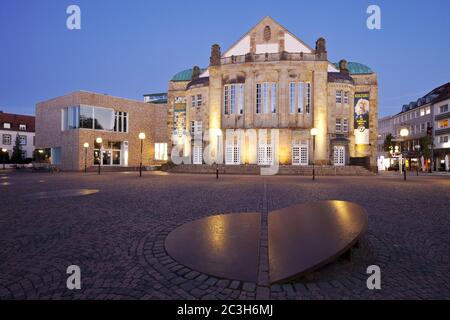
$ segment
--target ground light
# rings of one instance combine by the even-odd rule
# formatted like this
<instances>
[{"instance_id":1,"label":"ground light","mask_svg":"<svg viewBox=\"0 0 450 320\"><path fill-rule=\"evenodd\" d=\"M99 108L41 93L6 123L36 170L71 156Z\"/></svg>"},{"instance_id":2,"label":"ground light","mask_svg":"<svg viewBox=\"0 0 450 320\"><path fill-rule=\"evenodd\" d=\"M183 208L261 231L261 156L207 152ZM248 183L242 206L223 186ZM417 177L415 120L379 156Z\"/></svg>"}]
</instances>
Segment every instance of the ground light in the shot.
<instances>
[{"instance_id":1,"label":"ground light","mask_svg":"<svg viewBox=\"0 0 450 320\"><path fill-rule=\"evenodd\" d=\"M402 140L406 140L406 138L409 134L409 130L406 128L404 128L400 130L400 136L404 139ZM405 182L406 180L406 167L405 162L406 164L406 153L404 159L402 159L402 165L404 177ZM404 153L404 148L402 148L402 153Z\"/></svg>"},{"instance_id":2,"label":"ground light","mask_svg":"<svg viewBox=\"0 0 450 320\"><path fill-rule=\"evenodd\" d=\"M310 133L313 138L313 162L312 160L313 166L313 178L311 179L315 180L315 138L318 134L318 129L316 128L312 128L310 132Z\"/></svg>"},{"instance_id":3,"label":"ground light","mask_svg":"<svg viewBox=\"0 0 450 320\"><path fill-rule=\"evenodd\" d=\"M97 137L99 138L96 138L96 143L99 144L99 153L98 160L99 158L98 165L98 175L102 174L101 173L101 153L102 143L103 141L101 137Z\"/></svg>"},{"instance_id":4,"label":"ground light","mask_svg":"<svg viewBox=\"0 0 450 320\"><path fill-rule=\"evenodd\" d=\"M143 160L142 162L143 154L142 156L143 152L143 139L144 141L146 137L145 133L141 132L140 134L139 132L139 138L141 143L140 156L140 168L139 172L140 172L139 176L142 177L142 164Z\"/></svg>"},{"instance_id":5,"label":"ground light","mask_svg":"<svg viewBox=\"0 0 450 320\"><path fill-rule=\"evenodd\" d=\"M86 174L87 171L87 152L89 147L89 143L85 142L83 146L84 147L85 155L85 166L84 170Z\"/></svg>"}]
</instances>

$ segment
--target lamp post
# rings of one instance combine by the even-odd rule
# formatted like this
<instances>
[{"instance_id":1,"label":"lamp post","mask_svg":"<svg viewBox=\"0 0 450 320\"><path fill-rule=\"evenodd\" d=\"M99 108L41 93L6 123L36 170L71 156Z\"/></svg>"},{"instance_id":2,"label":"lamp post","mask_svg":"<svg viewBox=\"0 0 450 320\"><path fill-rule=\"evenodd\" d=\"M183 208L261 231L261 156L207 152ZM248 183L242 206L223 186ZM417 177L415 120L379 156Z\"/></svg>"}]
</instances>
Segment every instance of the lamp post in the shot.
<instances>
[{"instance_id":1,"label":"lamp post","mask_svg":"<svg viewBox=\"0 0 450 320\"><path fill-rule=\"evenodd\" d=\"M140 146L140 168L139 173L140 171L140 177L142 177L142 170L143 154L143 139L144 141L146 137L145 133L141 132L140 134L139 132L139 138L141 143Z\"/></svg>"},{"instance_id":2,"label":"lamp post","mask_svg":"<svg viewBox=\"0 0 450 320\"><path fill-rule=\"evenodd\" d=\"M84 161L85 159L85 163L84 170L86 174L87 172L87 152L89 147L89 143L85 142L83 146L84 148L85 154Z\"/></svg>"},{"instance_id":3,"label":"lamp post","mask_svg":"<svg viewBox=\"0 0 450 320\"><path fill-rule=\"evenodd\" d=\"M312 128L310 132L310 133L313 138L313 162L312 160L313 166L313 176L312 178L314 182L315 178L315 139L318 133L318 129L316 128Z\"/></svg>"},{"instance_id":4,"label":"lamp post","mask_svg":"<svg viewBox=\"0 0 450 320\"><path fill-rule=\"evenodd\" d=\"M101 155L102 143L103 141L101 137L97 137L99 138L96 138L96 142L99 146L98 163L98 175L102 174L101 173Z\"/></svg>"},{"instance_id":5,"label":"lamp post","mask_svg":"<svg viewBox=\"0 0 450 320\"><path fill-rule=\"evenodd\" d=\"M219 179L219 162L220 144L220 140L222 135L222 131L219 129L217 129L217 148L216 153L216 179Z\"/></svg>"},{"instance_id":6,"label":"lamp post","mask_svg":"<svg viewBox=\"0 0 450 320\"><path fill-rule=\"evenodd\" d=\"M409 134L409 130L406 128L404 128L400 130L400 136L405 140L406 138ZM404 179L406 182L406 168L405 164L406 160L406 153L404 159L402 159L402 164ZM402 148L402 153L404 153L404 148ZM404 145L404 141L403 142Z\"/></svg>"},{"instance_id":7,"label":"lamp post","mask_svg":"<svg viewBox=\"0 0 450 320\"><path fill-rule=\"evenodd\" d=\"M7 169L5 168L6 158L7 149L6 148L2 148L1 150L2 152L3 168L3 170Z\"/></svg>"}]
</instances>

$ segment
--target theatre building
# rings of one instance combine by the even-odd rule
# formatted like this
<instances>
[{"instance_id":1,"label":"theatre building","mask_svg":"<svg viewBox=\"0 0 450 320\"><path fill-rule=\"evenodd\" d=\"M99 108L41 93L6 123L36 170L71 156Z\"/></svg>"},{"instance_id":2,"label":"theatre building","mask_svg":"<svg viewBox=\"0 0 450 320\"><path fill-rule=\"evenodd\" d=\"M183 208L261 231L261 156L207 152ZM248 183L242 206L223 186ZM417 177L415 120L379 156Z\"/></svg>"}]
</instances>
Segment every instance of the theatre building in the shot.
<instances>
[{"instance_id":1,"label":"theatre building","mask_svg":"<svg viewBox=\"0 0 450 320\"><path fill-rule=\"evenodd\" d=\"M85 160L88 167L100 165L110 167L139 167L141 158L141 141L139 137L139 133L145 133L145 137L142 141L142 160L144 166L159 164L167 161L167 108L165 104L148 103L89 92L80 91L39 103L36 107L36 148L47 149L51 152L51 162L63 170L84 170ZM98 138L101 138L101 143L97 142Z\"/></svg>"},{"instance_id":2,"label":"theatre building","mask_svg":"<svg viewBox=\"0 0 450 320\"><path fill-rule=\"evenodd\" d=\"M309 165L313 164L342 166L363 163L376 170L378 99L377 75L368 67L362 64L345 60L335 63L329 61L325 39L319 38L312 48L271 18L266 17L227 50L223 52L218 44L212 46L208 68L196 67L179 72L170 80L167 99L168 107L168 136L172 136L171 152L182 158L184 163L198 164L219 162L229 165L270 165L276 163L283 165ZM315 147L313 148L312 128L316 128Z\"/></svg>"}]
</instances>

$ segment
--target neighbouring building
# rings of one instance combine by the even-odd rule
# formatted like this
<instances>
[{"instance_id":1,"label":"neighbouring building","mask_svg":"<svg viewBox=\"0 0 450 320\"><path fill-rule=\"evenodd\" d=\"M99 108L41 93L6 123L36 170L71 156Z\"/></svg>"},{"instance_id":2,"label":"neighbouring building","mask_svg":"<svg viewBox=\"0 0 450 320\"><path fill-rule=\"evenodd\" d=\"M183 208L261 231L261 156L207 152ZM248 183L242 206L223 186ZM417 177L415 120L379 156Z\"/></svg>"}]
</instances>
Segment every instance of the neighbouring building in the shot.
<instances>
[{"instance_id":1,"label":"neighbouring building","mask_svg":"<svg viewBox=\"0 0 450 320\"><path fill-rule=\"evenodd\" d=\"M144 94L144 102L158 104L166 104L167 102L167 93L153 93L151 94Z\"/></svg>"},{"instance_id":2,"label":"neighbouring building","mask_svg":"<svg viewBox=\"0 0 450 320\"><path fill-rule=\"evenodd\" d=\"M402 147L407 159L406 165L410 168L418 166L427 171L431 165L434 170L445 170L447 160L447 171L448 169L448 159L450 152L450 145L448 141L450 136L450 128L449 124L450 114L449 108L450 94L450 82L434 89L424 96L417 100L403 106L402 111L393 117L394 129L394 136ZM404 138L400 136L400 131L404 128L408 129L409 134Z\"/></svg>"},{"instance_id":3,"label":"neighbouring building","mask_svg":"<svg viewBox=\"0 0 450 320\"><path fill-rule=\"evenodd\" d=\"M64 170L82 170L85 165L85 158L88 167L100 164L104 166L119 167L139 167L141 158L141 142L138 135L142 132L147 136L143 141L142 161L144 166L159 164L167 161L167 104L160 104L148 103L101 94L82 91L72 93L46 101L38 103L36 107L36 147L44 149L50 149L51 163L58 166ZM102 138L101 145L96 142L97 138ZM84 147L85 143L89 144L88 149Z\"/></svg>"},{"instance_id":4,"label":"neighbouring building","mask_svg":"<svg viewBox=\"0 0 450 320\"><path fill-rule=\"evenodd\" d=\"M378 119L378 144L377 148L378 168L381 171L383 171L390 167L392 164L390 157L390 153L384 149L384 143L389 134L390 135L394 136L394 116L386 116L385 117Z\"/></svg>"},{"instance_id":5,"label":"neighbouring building","mask_svg":"<svg viewBox=\"0 0 450 320\"><path fill-rule=\"evenodd\" d=\"M184 163L201 164L210 163L270 165L276 162L282 165L305 165L318 164L339 166L366 163L375 171L377 167L378 113L378 86L376 73L363 64L342 60L338 63L331 63L328 59L325 39L319 37L313 49L271 18L267 16L225 52L216 44L212 46L209 66L205 68L196 67L179 72L171 79L167 96L168 110L168 136L172 137L171 152L182 158ZM313 155L312 128L318 128Z\"/></svg>"},{"instance_id":6,"label":"neighbouring building","mask_svg":"<svg viewBox=\"0 0 450 320\"><path fill-rule=\"evenodd\" d=\"M26 115L11 114L0 111L0 135L1 139L0 144L0 149L6 149L11 158L16 139L19 138L20 143L23 155L23 158L33 158L33 153L35 149L35 117Z\"/></svg>"}]
</instances>

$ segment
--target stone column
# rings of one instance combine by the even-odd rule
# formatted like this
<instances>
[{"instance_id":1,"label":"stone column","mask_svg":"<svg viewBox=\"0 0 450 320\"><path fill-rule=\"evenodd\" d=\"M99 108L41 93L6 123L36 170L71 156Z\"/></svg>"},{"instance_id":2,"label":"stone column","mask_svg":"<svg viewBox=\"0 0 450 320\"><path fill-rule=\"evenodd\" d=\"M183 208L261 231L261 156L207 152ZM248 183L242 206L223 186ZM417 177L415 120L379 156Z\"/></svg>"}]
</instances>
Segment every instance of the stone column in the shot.
<instances>
[{"instance_id":1,"label":"stone column","mask_svg":"<svg viewBox=\"0 0 450 320\"><path fill-rule=\"evenodd\" d=\"M327 128L328 119L327 110L327 62L316 62L317 67L313 73L312 91L313 103L313 123L314 127L318 129L318 135L316 136L315 153L315 160L316 164L328 164L329 160L328 153L328 144L329 142Z\"/></svg>"},{"instance_id":2,"label":"stone column","mask_svg":"<svg viewBox=\"0 0 450 320\"><path fill-rule=\"evenodd\" d=\"M215 160L217 156L218 140L218 133L221 128L221 113L222 91L222 76L220 71L220 67L215 67L211 66L209 69L210 74L209 97L209 137L210 145L209 152L210 158Z\"/></svg>"}]
</instances>

